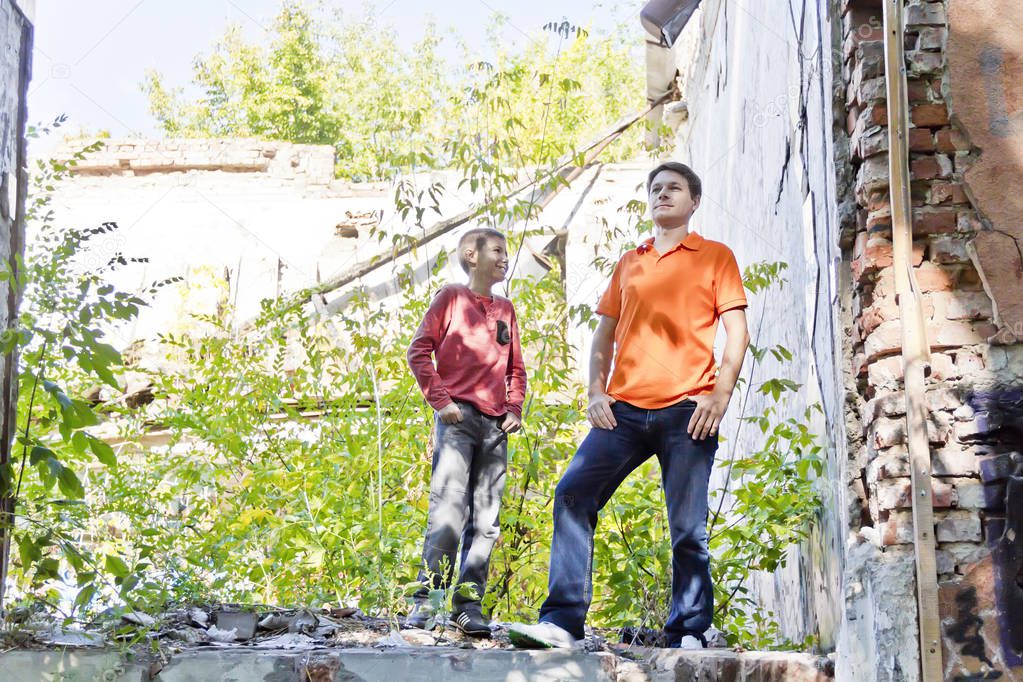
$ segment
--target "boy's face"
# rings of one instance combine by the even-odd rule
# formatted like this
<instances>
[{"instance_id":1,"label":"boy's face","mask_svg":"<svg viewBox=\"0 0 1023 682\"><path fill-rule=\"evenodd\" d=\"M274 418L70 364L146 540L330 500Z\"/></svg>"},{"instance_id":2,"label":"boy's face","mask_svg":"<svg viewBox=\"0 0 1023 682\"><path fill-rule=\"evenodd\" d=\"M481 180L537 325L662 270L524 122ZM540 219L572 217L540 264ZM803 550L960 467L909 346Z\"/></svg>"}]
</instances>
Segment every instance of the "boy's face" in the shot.
<instances>
[{"instance_id":1,"label":"boy's face","mask_svg":"<svg viewBox=\"0 0 1023 682\"><path fill-rule=\"evenodd\" d=\"M508 267L508 259L505 240L500 238L491 236L480 246L467 254L467 259L470 263L472 276L481 282L496 283L503 281L506 275Z\"/></svg>"},{"instance_id":2,"label":"boy's face","mask_svg":"<svg viewBox=\"0 0 1023 682\"><path fill-rule=\"evenodd\" d=\"M677 227L687 223L700 202L699 196L694 199L690 194L689 186L684 176L671 170L662 170L654 178L650 186L648 199L652 217L657 226L668 228Z\"/></svg>"}]
</instances>

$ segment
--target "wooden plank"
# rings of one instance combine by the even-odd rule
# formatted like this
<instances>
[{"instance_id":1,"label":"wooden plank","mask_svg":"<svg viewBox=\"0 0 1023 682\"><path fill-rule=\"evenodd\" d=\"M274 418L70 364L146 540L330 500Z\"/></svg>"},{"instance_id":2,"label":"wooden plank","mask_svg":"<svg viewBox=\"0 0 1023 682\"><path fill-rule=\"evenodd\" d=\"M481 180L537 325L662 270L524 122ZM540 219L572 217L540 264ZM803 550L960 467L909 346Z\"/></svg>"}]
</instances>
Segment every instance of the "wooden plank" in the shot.
<instances>
[{"instance_id":1,"label":"wooden plank","mask_svg":"<svg viewBox=\"0 0 1023 682\"><path fill-rule=\"evenodd\" d=\"M889 147L889 184L892 215L893 261L902 330L902 349L908 444L911 472L912 503L916 573L921 679L925 682L938 682L943 678L937 593L933 504L924 379L929 352L922 312L921 297L912 270L912 223L908 145L909 122L904 51L903 0L884 0L885 49Z\"/></svg>"}]
</instances>

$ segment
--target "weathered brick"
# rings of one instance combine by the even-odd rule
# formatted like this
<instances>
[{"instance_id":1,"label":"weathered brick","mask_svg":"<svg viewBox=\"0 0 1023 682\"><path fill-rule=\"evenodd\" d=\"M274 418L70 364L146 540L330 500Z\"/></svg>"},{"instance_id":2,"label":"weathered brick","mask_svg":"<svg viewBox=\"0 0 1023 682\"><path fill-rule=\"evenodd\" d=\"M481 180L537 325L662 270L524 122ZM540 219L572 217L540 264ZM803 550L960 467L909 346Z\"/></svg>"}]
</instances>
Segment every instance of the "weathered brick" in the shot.
<instances>
[{"instance_id":1,"label":"weathered brick","mask_svg":"<svg viewBox=\"0 0 1023 682\"><path fill-rule=\"evenodd\" d=\"M884 77L868 78L862 81L856 91L856 100L860 103L865 105L880 101L887 100L886 81Z\"/></svg>"},{"instance_id":2,"label":"weathered brick","mask_svg":"<svg viewBox=\"0 0 1023 682\"><path fill-rule=\"evenodd\" d=\"M944 62L944 55L940 52L926 51L919 49L906 53L906 62L911 74L933 74L941 72Z\"/></svg>"},{"instance_id":3,"label":"weathered brick","mask_svg":"<svg viewBox=\"0 0 1023 682\"><path fill-rule=\"evenodd\" d=\"M903 377L903 363L901 357L874 358L867 366L868 383L880 389L894 390L898 388Z\"/></svg>"},{"instance_id":4,"label":"weathered brick","mask_svg":"<svg viewBox=\"0 0 1023 682\"><path fill-rule=\"evenodd\" d=\"M962 151L968 151L970 148L970 143L963 133L957 129L953 128L942 128L937 131L935 135L935 144L938 151L949 154L953 154Z\"/></svg>"},{"instance_id":5,"label":"weathered brick","mask_svg":"<svg viewBox=\"0 0 1023 682\"><path fill-rule=\"evenodd\" d=\"M918 287L922 292L943 291L950 291L955 288L958 274L958 270L949 266L940 266L925 260L919 267L914 268L914 274Z\"/></svg>"},{"instance_id":6,"label":"weathered brick","mask_svg":"<svg viewBox=\"0 0 1023 682\"><path fill-rule=\"evenodd\" d=\"M937 236L932 239L929 256L932 261L939 264L960 263L965 263L971 261L967 248L965 240L957 237Z\"/></svg>"},{"instance_id":7,"label":"weathered brick","mask_svg":"<svg viewBox=\"0 0 1023 682\"><path fill-rule=\"evenodd\" d=\"M905 9L904 22L907 27L926 26L945 26L947 19L943 2L926 2L924 3L908 5Z\"/></svg>"},{"instance_id":8,"label":"weathered brick","mask_svg":"<svg viewBox=\"0 0 1023 682\"><path fill-rule=\"evenodd\" d=\"M931 352L931 377L937 381L941 381L959 378L960 375L954 363L954 359L947 354L939 352ZM938 315L935 309L934 315ZM926 297L932 294L925 294Z\"/></svg>"},{"instance_id":9,"label":"weathered brick","mask_svg":"<svg viewBox=\"0 0 1023 682\"><path fill-rule=\"evenodd\" d=\"M856 57L857 68L860 72L860 80L864 80L885 75L884 43L880 40L875 41L865 41L858 44L856 51Z\"/></svg>"},{"instance_id":10,"label":"weathered brick","mask_svg":"<svg viewBox=\"0 0 1023 682\"><path fill-rule=\"evenodd\" d=\"M989 336L993 335L996 330L992 324L982 322L976 323L955 320L938 321L927 324L928 339L934 348L950 348L959 346L985 344Z\"/></svg>"},{"instance_id":11,"label":"weathered brick","mask_svg":"<svg viewBox=\"0 0 1023 682\"><path fill-rule=\"evenodd\" d=\"M980 458L978 462L981 480L986 483L996 482L1005 480L1013 471L1020 461L1020 455L1017 453L1002 453L993 456Z\"/></svg>"},{"instance_id":12,"label":"weathered brick","mask_svg":"<svg viewBox=\"0 0 1023 682\"><path fill-rule=\"evenodd\" d=\"M932 475L946 477L969 476L977 474L978 459L971 447L952 442L939 448L932 449L931 462Z\"/></svg>"},{"instance_id":13,"label":"weathered brick","mask_svg":"<svg viewBox=\"0 0 1023 682\"><path fill-rule=\"evenodd\" d=\"M911 152L933 152L935 149L935 142L933 132L928 128L910 128L908 137L909 147Z\"/></svg>"},{"instance_id":14,"label":"weathered brick","mask_svg":"<svg viewBox=\"0 0 1023 682\"><path fill-rule=\"evenodd\" d=\"M858 171L856 181L857 193L866 195L873 190L888 187L888 153L880 153L864 160Z\"/></svg>"},{"instance_id":15,"label":"weathered brick","mask_svg":"<svg viewBox=\"0 0 1023 682\"><path fill-rule=\"evenodd\" d=\"M957 408L953 413L954 419L958 421L968 421L974 418L975 413L973 408L968 403L964 403Z\"/></svg>"},{"instance_id":16,"label":"weathered brick","mask_svg":"<svg viewBox=\"0 0 1023 682\"><path fill-rule=\"evenodd\" d=\"M992 315L992 304L986 293L982 291L963 291L959 290L951 292L932 292L926 295L933 302L935 317L953 320L979 320L990 319Z\"/></svg>"},{"instance_id":17,"label":"weathered brick","mask_svg":"<svg viewBox=\"0 0 1023 682\"><path fill-rule=\"evenodd\" d=\"M943 173L943 169L937 158L933 154L912 159L910 165L912 178L915 180L927 180L949 177Z\"/></svg>"},{"instance_id":18,"label":"weathered brick","mask_svg":"<svg viewBox=\"0 0 1023 682\"><path fill-rule=\"evenodd\" d=\"M911 479L907 478L891 479L878 483L876 490L879 508L886 510L912 507L912 490ZM944 481L932 478L931 482L932 494L932 503L935 508L949 508L957 505L956 487Z\"/></svg>"},{"instance_id":19,"label":"weathered brick","mask_svg":"<svg viewBox=\"0 0 1023 682\"><path fill-rule=\"evenodd\" d=\"M980 518L976 511L969 510L936 511L936 534L938 542L977 542L982 539Z\"/></svg>"},{"instance_id":20,"label":"weathered brick","mask_svg":"<svg viewBox=\"0 0 1023 682\"><path fill-rule=\"evenodd\" d=\"M850 138L850 145L856 144L858 158L864 159L888 150L888 138L887 129L878 126L874 126L867 131L855 138Z\"/></svg>"},{"instance_id":21,"label":"weathered brick","mask_svg":"<svg viewBox=\"0 0 1023 682\"><path fill-rule=\"evenodd\" d=\"M926 104L918 104L911 107L910 117L914 126L921 127L939 127L949 125L948 113L946 105L942 103L928 103Z\"/></svg>"},{"instance_id":22,"label":"weathered brick","mask_svg":"<svg viewBox=\"0 0 1023 682\"><path fill-rule=\"evenodd\" d=\"M881 536L883 545L888 546L899 544L909 544L913 542L912 511L892 511L881 525Z\"/></svg>"},{"instance_id":23,"label":"weathered brick","mask_svg":"<svg viewBox=\"0 0 1023 682\"><path fill-rule=\"evenodd\" d=\"M864 342L864 351L869 358L875 358L896 353L901 351L901 326L898 320L880 323L866 338Z\"/></svg>"},{"instance_id":24,"label":"weathered brick","mask_svg":"<svg viewBox=\"0 0 1023 682\"><path fill-rule=\"evenodd\" d=\"M962 376L971 376L986 369L986 363L982 355L968 350L958 350L955 355L955 363L957 372Z\"/></svg>"},{"instance_id":25,"label":"weathered brick","mask_svg":"<svg viewBox=\"0 0 1023 682\"><path fill-rule=\"evenodd\" d=\"M951 182L939 182L931 183L927 197L927 204L967 203L968 199L965 192L964 187L961 183Z\"/></svg>"},{"instance_id":26,"label":"weathered brick","mask_svg":"<svg viewBox=\"0 0 1023 682\"><path fill-rule=\"evenodd\" d=\"M943 50L947 33L947 29L940 26L927 26L919 29L917 43L917 49L926 50Z\"/></svg>"},{"instance_id":27,"label":"weathered brick","mask_svg":"<svg viewBox=\"0 0 1023 682\"><path fill-rule=\"evenodd\" d=\"M913 209L913 230L914 236L939 233L955 232L958 224L958 211L951 208L929 208Z\"/></svg>"},{"instance_id":28,"label":"weathered brick","mask_svg":"<svg viewBox=\"0 0 1023 682\"><path fill-rule=\"evenodd\" d=\"M931 102L931 95L932 91L929 82L925 79L918 79L910 78L907 82L907 94L910 104L928 103Z\"/></svg>"},{"instance_id":29,"label":"weathered brick","mask_svg":"<svg viewBox=\"0 0 1023 682\"><path fill-rule=\"evenodd\" d=\"M874 420L868 427L872 443L875 449L882 449L905 443L907 438L905 419L890 419L881 417Z\"/></svg>"},{"instance_id":30,"label":"weathered brick","mask_svg":"<svg viewBox=\"0 0 1023 682\"><path fill-rule=\"evenodd\" d=\"M929 409L951 412L962 404L962 401L955 390L944 386L934 387L925 391L925 398Z\"/></svg>"},{"instance_id":31,"label":"weathered brick","mask_svg":"<svg viewBox=\"0 0 1023 682\"><path fill-rule=\"evenodd\" d=\"M962 509L968 509L977 510L986 508L986 503L984 490L984 486L980 480L975 478L953 478L948 480L955 488L955 506Z\"/></svg>"}]
</instances>

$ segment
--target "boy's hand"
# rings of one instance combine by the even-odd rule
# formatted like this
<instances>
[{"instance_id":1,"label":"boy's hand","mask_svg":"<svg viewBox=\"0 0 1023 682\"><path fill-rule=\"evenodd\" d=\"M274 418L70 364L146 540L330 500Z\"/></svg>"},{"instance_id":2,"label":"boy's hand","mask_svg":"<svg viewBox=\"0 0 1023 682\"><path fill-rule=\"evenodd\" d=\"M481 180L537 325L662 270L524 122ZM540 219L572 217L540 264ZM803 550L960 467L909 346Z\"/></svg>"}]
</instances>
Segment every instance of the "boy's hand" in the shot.
<instances>
[{"instance_id":1,"label":"boy's hand","mask_svg":"<svg viewBox=\"0 0 1023 682\"><path fill-rule=\"evenodd\" d=\"M521 420L512 413L506 413L501 427L503 431L509 434L520 430L521 426Z\"/></svg>"},{"instance_id":2,"label":"boy's hand","mask_svg":"<svg viewBox=\"0 0 1023 682\"><path fill-rule=\"evenodd\" d=\"M452 402L447 405L438 412L438 416L443 424L451 424L460 423L463 419L462 413L459 407L456 403Z\"/></svg>"},{"instance_id":3,"label":"boy's hand","mask_svg":"<svg viewBox=\"0 0 1023 682\"><path fill-rule=\"evenodd\" d=\"M730 401L731 393L714 390L710 394L695 396L691 398L697 405L687 427L687 432L696 440L702 440L708 436L716 436L718 432L718 427Z\"/></svg>"},{"instance_id":4,"label":"boy's hand","mask_svg":"<svg viewBox=\"0 0 1023 682\"><path fill-rule=\"evenodd\" d=\"M603 392L594 394L590 394L589 403L587 410L587 417L592 426L603 429L612 430L617 426L611 407L617 400Z\"/></svg>"}]
</instances>

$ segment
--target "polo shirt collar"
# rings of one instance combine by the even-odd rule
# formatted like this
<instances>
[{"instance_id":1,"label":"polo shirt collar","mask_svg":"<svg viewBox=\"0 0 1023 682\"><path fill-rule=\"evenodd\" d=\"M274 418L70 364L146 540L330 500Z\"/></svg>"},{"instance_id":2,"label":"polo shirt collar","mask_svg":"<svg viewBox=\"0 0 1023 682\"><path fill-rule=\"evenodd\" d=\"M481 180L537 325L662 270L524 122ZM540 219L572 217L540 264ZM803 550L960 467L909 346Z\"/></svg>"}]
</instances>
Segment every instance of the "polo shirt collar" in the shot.
<instances>
[{"instance_id":1,"label":"polo shirt collar","mask_svg":"<svg viewBox=\"0 0 1023 682\"><path fill-rule=\"evenodd\" d=\"M696 232L690 231L682 242L671 249L668 254L681 247L694 251L699 250L705 241L703 237ZM636 249L638 253L642 254L653 248L654 238L650 237L645 240Z\"/></svg>"}]
</instances>

